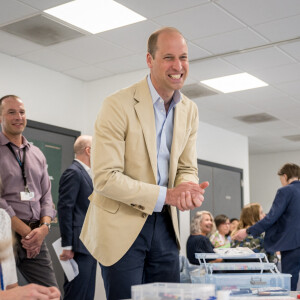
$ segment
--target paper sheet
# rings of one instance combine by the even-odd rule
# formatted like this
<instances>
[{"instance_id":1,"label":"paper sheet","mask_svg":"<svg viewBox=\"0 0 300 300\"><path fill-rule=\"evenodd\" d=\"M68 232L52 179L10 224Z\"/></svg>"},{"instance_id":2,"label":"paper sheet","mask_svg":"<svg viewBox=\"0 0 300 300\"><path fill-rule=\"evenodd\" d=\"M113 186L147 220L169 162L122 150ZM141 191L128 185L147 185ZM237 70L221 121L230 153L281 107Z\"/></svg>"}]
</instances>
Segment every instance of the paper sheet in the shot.
<instances>
[{"instance_id":1,"label":"paper sheet","mask_svg":"<svg viewBox=\"0 0 300 300\"><path fill-rule=\"evenodd\" d=\"M68 280L68 281L72 281L79 273L78 266L75 260L73 259L72 259L65 261L60 260L60 258L59 258L63 251L63 249L61 245L61 238L60 238L54 242L53 243L52 245L54 249L59 261Z\"/></svg>"}]
</instances>

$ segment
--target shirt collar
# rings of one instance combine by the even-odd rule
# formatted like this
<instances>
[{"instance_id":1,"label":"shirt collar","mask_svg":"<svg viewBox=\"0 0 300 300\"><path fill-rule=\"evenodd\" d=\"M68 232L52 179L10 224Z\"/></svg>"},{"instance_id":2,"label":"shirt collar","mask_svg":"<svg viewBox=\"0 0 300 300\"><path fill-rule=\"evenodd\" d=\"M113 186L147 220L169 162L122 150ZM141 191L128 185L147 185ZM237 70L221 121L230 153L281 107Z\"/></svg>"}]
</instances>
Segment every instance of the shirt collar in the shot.
<instances>
[{"instance_id":1,"label":"shirt collar","mask_svg":"<svg viewBox=\"0 0 300 300\"><path fill-rule=\"evenodd\" d=\"M87 172L89 175L91 171L91 168L89 167L84 163L78 159L75 158L74 160L80 163Z\"/></svg>"},{"instance_id":2,"label":"shirt collar","mask_svg":"<svg viewBox=\"0 0 300 300\"><path fill-rule=\"evenodd\" d=\"M153 104L158 101L161 97L156 90L153 85L152 82L150 74L148 74L147 79L147 80L151 95ZM180 102L181 98L181 94L179 90L175 90L173 96L172 100L174 101L174 106L178 103Z\"/></svg>"},{"instance_id":3,"label":"shirt collar","mask_svg":"<svg viewBox=\"0 0 300 300\"><path fill-rule=\"evenodd\" d=\"M14 145L14 144L10 142L10 140L2 133L4 132L0 132L0 145L4 146L10 143ZM28 141L23 135L22 137L22 144L20 148L29 147L30 147L31 144Z\"/></svg>"}]
</instances>

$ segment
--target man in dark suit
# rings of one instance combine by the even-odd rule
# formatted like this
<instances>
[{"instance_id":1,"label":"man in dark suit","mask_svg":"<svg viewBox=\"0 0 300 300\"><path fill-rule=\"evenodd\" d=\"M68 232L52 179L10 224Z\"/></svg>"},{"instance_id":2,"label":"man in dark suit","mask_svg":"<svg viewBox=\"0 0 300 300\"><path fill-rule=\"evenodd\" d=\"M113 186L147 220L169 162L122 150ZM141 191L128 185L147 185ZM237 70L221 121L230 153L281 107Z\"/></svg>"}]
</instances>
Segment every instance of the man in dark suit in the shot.
<instances>
[{"instance_id":1,"label":"man in dark suit","mask_svg":"<svg viewBox=\"0 0 300 300\"><path fill-rule=\"evenodd\" d=\"M69 299L94 300L96 269L96 260L92 257L79 238L84 220L89 204L88 198L93 191L93 187L91 178L90 159L92 136L79 136L75 142L74 147L75 158L71 165L64 172L61 177L59 185L58 217L62 240L62 246L64 249L60 257L61 260L68 260L74 258L78 265L79 269L79 274L70 283L65 276L64 291L64 300Z\"/></svg>"}]
</instances>

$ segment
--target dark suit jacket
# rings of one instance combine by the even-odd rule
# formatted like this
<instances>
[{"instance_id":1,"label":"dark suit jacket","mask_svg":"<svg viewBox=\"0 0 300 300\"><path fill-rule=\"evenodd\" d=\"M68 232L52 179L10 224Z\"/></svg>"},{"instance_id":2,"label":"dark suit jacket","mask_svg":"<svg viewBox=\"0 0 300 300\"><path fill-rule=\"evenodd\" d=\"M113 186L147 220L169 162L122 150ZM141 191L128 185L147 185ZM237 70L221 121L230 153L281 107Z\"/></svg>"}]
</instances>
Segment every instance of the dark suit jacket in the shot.
<instances>
[{"instance_id":1,"label":"dark suit jacket","mask_svg":"<svg viewBox=\"0 0 300 300\"><path fill-rule=\"evenodd\" d=\"M277 193L269 213L261 221L250 227L250 233L255 236L259 235L260 233L265 232L264 247L268 252L283 251L291 250L300 247L300 181L294 181L288 185L278 189Z\"/></svg>"},{"instance_id":2,"label":"dark suit jacket","mask_svg":"<svg viewBox=\"0 0 300 300\"><path fill-rule=\"evenodd\" d=\"M62 247L72 245L73 252L78 252L86 254L90 254L89 253L79 238L82 227L89 204L88 197L92 194L93 188L92 181L89 175L80 163L74 160L70 166L65 170L60 179L59 186L59 198L57 210L58 210L58 217L62 240Z\"/></svg>"}]
</instances>

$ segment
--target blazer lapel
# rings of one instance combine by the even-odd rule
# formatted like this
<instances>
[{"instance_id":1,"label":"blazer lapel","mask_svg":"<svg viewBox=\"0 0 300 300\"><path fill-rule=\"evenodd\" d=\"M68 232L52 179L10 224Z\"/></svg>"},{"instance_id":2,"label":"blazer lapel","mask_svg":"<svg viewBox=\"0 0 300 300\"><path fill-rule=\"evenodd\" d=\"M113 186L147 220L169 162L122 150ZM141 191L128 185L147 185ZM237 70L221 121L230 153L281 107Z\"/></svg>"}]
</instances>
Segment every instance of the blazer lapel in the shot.
<instances>
[{"instance_id":1,"label":"blazer lapel","mask_svg":"<svg viewBox=\"0 0 300 300\"><path fill-rule=\"evenodd\" d=\"M157 182L157 159L156 138L155 119L154 114L154 110L151 96L147 82L146 78L138 85L134 97L136 101L134 108L136 112L140 122L142 129L150 160L155 179Z\"/></svg>"}]
</instances>

